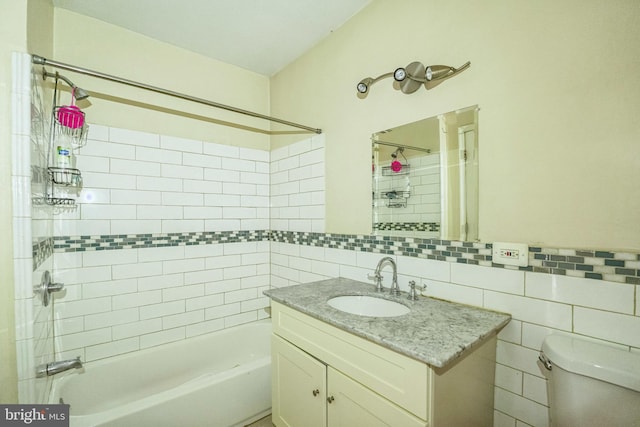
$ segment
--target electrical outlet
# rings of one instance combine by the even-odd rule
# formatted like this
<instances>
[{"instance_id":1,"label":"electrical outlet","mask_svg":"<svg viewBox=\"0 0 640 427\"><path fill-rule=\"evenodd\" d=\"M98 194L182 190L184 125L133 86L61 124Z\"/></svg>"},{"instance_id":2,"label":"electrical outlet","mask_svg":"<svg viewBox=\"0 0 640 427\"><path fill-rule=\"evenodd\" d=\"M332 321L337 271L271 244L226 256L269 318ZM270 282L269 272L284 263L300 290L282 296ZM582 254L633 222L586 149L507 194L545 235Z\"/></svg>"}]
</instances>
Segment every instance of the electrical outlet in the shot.
<instances>
[{"instance_id":1,"label":"electrical outlet","mask_svg":"<svg viewBox=\"0 0 640 427\"><path fill-rule=\"evenodd\" d=\"M524 267L528 266L528 244L516 243L494 242L492 246L492 262L498 264L518 266Z\"/></svg>"}]
</instances>

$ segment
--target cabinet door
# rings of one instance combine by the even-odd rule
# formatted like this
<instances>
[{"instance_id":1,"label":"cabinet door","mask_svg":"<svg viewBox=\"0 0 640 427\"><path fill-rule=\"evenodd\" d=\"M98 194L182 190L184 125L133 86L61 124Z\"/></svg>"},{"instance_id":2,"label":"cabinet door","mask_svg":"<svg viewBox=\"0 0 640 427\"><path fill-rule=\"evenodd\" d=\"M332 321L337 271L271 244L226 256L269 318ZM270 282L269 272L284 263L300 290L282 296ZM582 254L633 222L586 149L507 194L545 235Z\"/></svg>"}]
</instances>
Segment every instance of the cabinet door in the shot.
<instances>
[{"instance_id":1,"label":"cabinet door","mask_svg":"<svg viewBox=\"0 0 640 427\"><path fill-rule=\"evenodd\" d=\"M327 395L328 409L328 427L380 427L384 426L403 427L425 427L426 423L348 377L333 368L328 367L328 382L329 386Z\"/></svg>"},{"instance_id":2,"label":"cabinet door","mask_svg":"<svg viewBox=\"0 0 640 427\"><path fill-rule=\"evenodd\" d=\"M278 427L326 427L326 365L276 335L272 335L272 422Z\"/></svg>"}]
</instances>

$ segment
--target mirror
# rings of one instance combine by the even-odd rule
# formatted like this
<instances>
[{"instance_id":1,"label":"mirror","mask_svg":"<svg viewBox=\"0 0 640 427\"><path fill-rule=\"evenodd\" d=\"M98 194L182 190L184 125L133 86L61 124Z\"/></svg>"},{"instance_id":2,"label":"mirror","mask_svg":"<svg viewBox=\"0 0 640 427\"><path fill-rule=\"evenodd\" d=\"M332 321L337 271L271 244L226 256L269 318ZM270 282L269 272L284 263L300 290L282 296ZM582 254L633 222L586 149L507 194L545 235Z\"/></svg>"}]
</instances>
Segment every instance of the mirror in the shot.
<instances>
[{"instance_id":1,"label":"mirror","mask_svg":"<svg viewBox=\"0 0 640 427\"><path fill-rule=\"evenodd\" d=\"M373 210L373 234L451 240L478 241L478 106L472 106L372 134L372 188Z\"/></svg>"}]
</instances>

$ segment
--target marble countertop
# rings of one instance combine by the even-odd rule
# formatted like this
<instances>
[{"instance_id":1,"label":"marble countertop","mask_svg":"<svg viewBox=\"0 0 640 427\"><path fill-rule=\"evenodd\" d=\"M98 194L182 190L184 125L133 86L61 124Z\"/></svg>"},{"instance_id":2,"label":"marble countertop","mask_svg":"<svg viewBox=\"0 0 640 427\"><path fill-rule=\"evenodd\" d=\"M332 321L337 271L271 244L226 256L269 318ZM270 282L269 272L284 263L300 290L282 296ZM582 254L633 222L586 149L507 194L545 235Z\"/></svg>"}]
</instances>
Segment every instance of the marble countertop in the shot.
<instances>
[{"instance_id":1,"label":"marble countertop","mask_svg":"<svg viewBox=\"0 0 640 427\"><path fill-rule=\"evenodd\" d=\"M470 306L425 297L421 297L416 301L408 300L406 292L396 297L387 292L377 293L373 284L345 278L331 279L269 290L263 292L271 299L315 318L393 350L438 368L445 368L449 364L473 349L496 333L510 321L510 315ZM327 304L327 299L343 295L370 295L402 303L411 309L410 313L395 317L373 317L350 314L336 309Z\"/></svg>"}]
</instances>

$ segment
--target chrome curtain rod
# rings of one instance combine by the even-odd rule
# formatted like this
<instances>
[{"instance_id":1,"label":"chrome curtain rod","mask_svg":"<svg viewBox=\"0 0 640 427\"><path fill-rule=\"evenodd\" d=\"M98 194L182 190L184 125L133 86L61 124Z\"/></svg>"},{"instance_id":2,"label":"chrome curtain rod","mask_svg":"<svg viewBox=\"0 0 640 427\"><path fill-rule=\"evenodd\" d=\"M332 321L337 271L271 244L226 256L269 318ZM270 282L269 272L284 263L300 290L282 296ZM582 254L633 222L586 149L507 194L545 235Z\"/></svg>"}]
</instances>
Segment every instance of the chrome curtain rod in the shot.
<instances>
[{"instance_id":1,"label":"chrome curtain rod","mask_svg":"<svg viewBox=\"0 0 640 427\"><path fill-rule=\"evenodd\" d=\"M431 153L431 149L429 149L408 145L406 145L390 142L379 140L374 139L376 138L371 138L373 143L376 143L388 146L390 146L398 148L404 148L410 150L420 151L424 152Z\"/></svg>"},{"instance_id":2,"label":"chrome curtain rod","mask_svg":"<svg viewBox=\"0 0 640 427\"><path fill-rule=\"evenodd\" d=\"M32 55L32 63L38 65L49 66L82 74L151 91L178 98L241 114L258 118L274 122L301 129L318 134L322 133L321 129L315 128L249 111L184 94L134 81L111 75L52 60L36 55Z\"/></svg>"}]
</instances>

